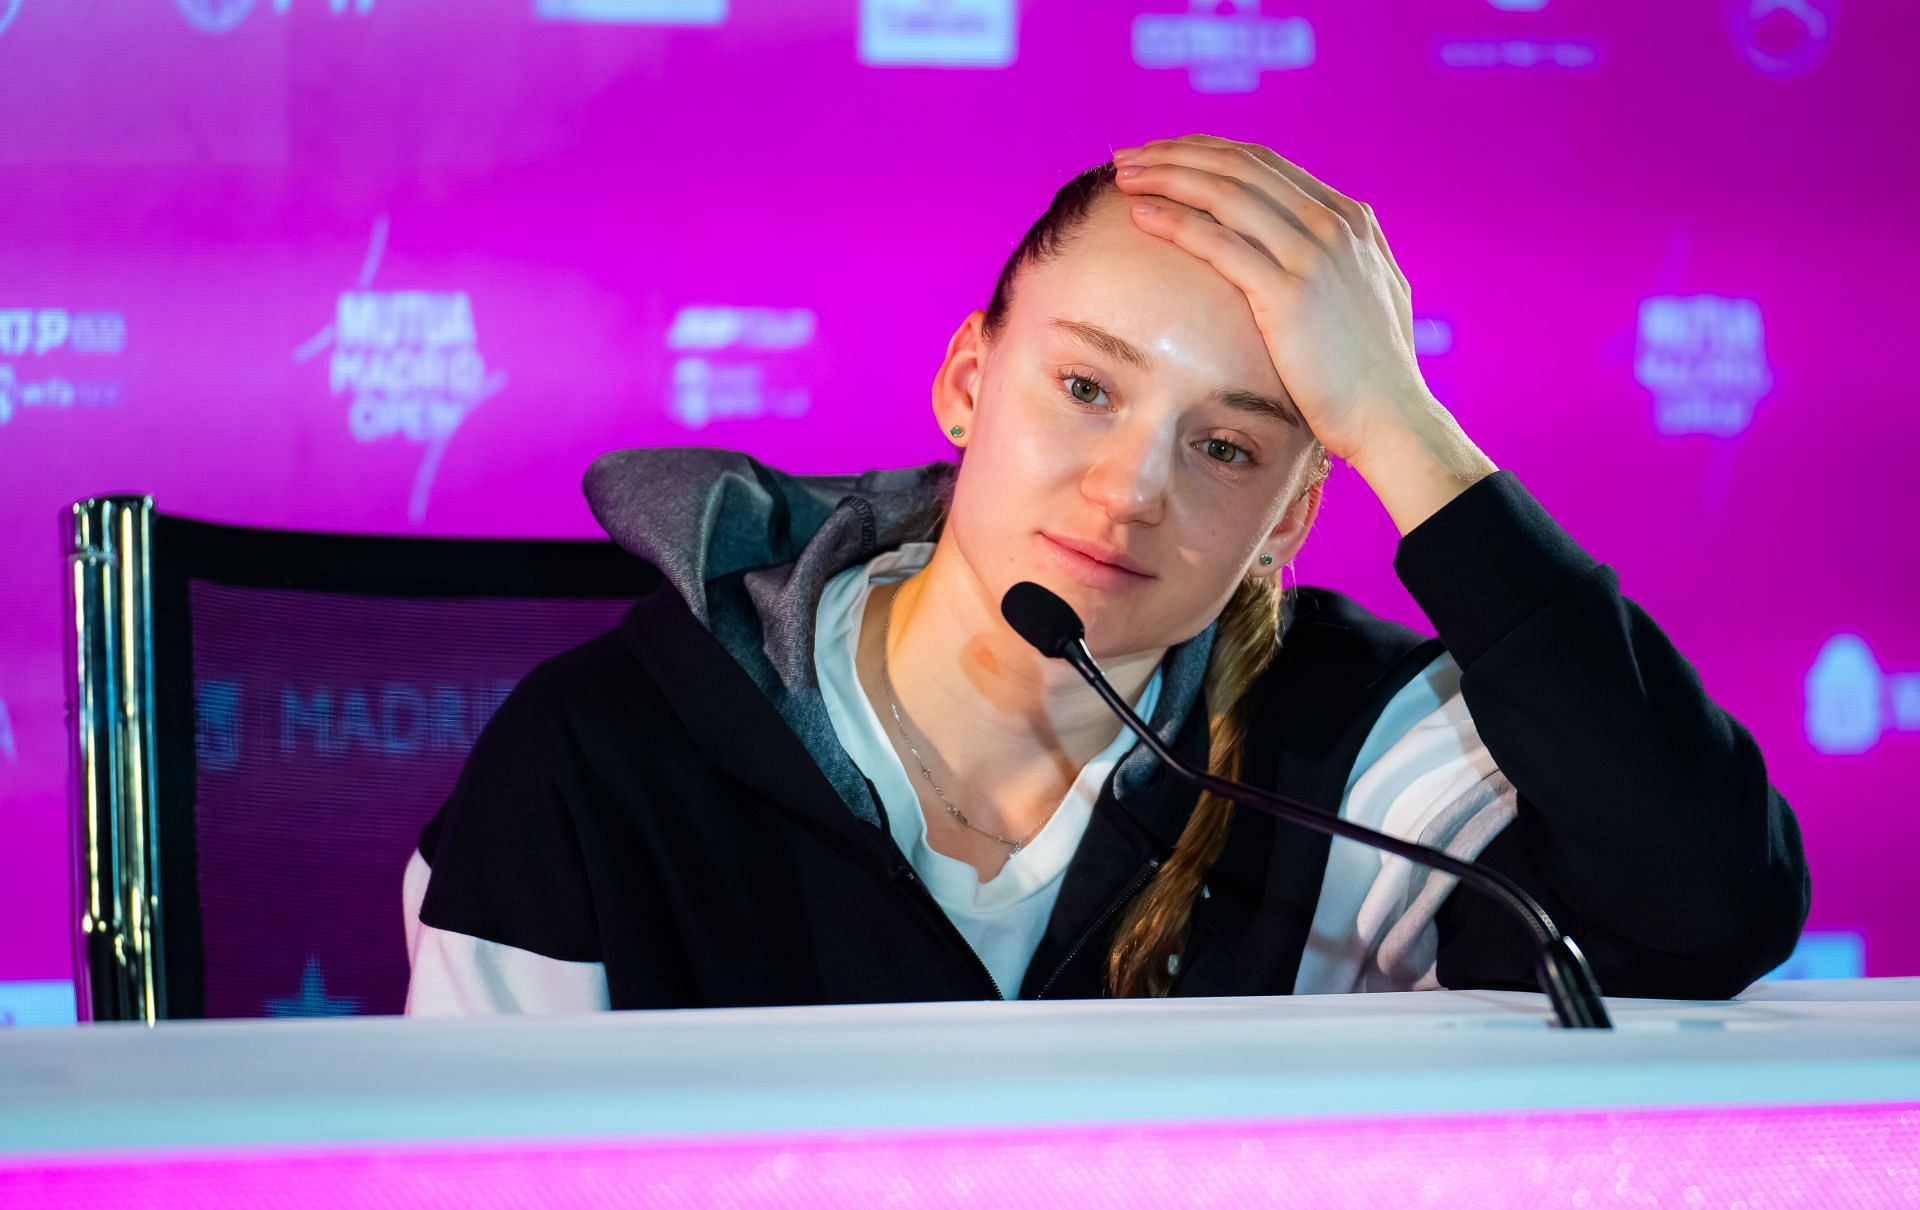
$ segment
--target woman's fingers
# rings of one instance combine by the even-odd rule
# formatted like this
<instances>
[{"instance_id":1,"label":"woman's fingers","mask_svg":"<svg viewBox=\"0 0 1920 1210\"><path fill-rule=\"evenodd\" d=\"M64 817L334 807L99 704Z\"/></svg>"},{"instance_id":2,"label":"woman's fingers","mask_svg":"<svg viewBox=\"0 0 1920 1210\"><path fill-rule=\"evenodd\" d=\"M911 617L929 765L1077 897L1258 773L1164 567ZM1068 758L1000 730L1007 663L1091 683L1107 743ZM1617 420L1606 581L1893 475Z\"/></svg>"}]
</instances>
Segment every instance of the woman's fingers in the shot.
<instances>
[{"instance_id":1,"label":"woman's fingers","mask_svg":"<svg viewBox=\"0 0 1920 1210\"><path fill-rule=\"evenodd\" d=\"M1265 146L1245 143L1236 143L1206 135L1195 135L1188 138L1210 143L1224 143L1241 148L1283 174L1312 196L1341 215L1355 234L1365 233L1380 250L1402 287L1410 289L1410 283L1395 261L1374 211L1368 203L1352 198L1324 183L1301 167Z\"/></svg>"},{"instance_id":2,"label":"woman's fingers","mask_svg":"<svg viewBox=\"0 0 1920 1210\"><path fill-rule=\"evenodd\" d=\"M1277 186L1257 178L1269 171L1240 156L1239 166L1214 160L1216 171L1173 160L1130 161L1123 165L1116 183L1128 195L1161 195L1236 231L1254 246L1263 249L1275 264L1287 271L1304 274L1312 272L1316 258L1324 252L1323 236L1304 225L1307 221L1274 196ZM1236 166L1242 175L1228 175Z\"/></svg>"},{"instance_id":3,"label":"woman's fingers","mask_svg":"<svg viewBox=\"0 0 1920 1210\"><path fill-rule=\"evenodd\" d=\"M1256 303L1256 313L1261 309L1259 304L1294 284L1282 263L1277 265L1271 251L1255 243L1233 226L1217 220L1209 213L1164 196L1142 197L1133 202L1135 223L1206 262ZM1294 238L1305 245L1305 237L1295 234Z\"/></svg>"},{"instance_id":4,"label":"woman's fingers","mask_svg":"<svg viewBox=\"0 0 1920 1210\"><path fill-rule=\"evenodd\" d=\"M1116 178L1123 188L1159 192L1158 183L1169 185L1168 196L1214 213L1224 222L1247 222L1247 232L1263 240L1280 222L1324 245L1345 236L1344 221L1286 175L1238 146L1183 140L1152 143L1116 161L1122 175ZM1223 209L1215 212L1212 203L1218 203Z\"/></svg>"},{"instance_id":5,"label":"woman's fingers","mask_svg":"<svg viewBox=\"0 0 1920 1210\"><path fill-rule=\"evenodd\" d=\"M1162 185L1169 197L1212 211L1216 201L1228 211L1215 213L1222 222L1240 226L1260 243L1268 245L1282 265L1297 273L1312 271L1298 247L1274 233L1255 210L1233 203L1230 187L1171 172L1151 173L1152 165L1175 165L1225 178L1261 195L1279 215L1330 251L1346 236L1363 237L1374 245L1408 301L1411 284L1398 265L1371 205L1344 195L1268 147L1199 134L1116 150L1116 160L1138 165L1126 190L1159 191ZM1401 327L1411 343L1411 301L1399 304Z\"/></svg>"}]
</instances>

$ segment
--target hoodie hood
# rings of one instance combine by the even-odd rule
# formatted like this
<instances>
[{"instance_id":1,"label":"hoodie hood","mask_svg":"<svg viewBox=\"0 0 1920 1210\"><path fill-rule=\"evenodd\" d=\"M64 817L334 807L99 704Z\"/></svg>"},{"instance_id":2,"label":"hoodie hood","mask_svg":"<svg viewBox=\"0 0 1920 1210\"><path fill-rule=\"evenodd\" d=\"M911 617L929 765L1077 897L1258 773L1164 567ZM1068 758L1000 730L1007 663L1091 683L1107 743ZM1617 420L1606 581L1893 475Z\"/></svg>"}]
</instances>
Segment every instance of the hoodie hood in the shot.
<instances>
[{"instance_id":1,"label":"hoodie hood","mask_svg":"<svg viewBox=\"0 0 1920 1210\"><path fill-rule=\"evenodd\" d=\"M825 585L835 574L904 543L937 539L956 466L947 462L849 475L798 476L771 469L745 453L703 448L617 450L594 460L582 485L592 513L616 544L657 567L693 613L760 687L856 816L877 827L881 821L864 776L847 755L832 727L813 668L814 617ZM1216 623L1168 650L1162 661L1162 687L1150 726L1169 745L1199 698ZM1159 761L1137 743L1115 771L1115 794L1121 798L1144 783Z\"/></svg>"}]
</instances>

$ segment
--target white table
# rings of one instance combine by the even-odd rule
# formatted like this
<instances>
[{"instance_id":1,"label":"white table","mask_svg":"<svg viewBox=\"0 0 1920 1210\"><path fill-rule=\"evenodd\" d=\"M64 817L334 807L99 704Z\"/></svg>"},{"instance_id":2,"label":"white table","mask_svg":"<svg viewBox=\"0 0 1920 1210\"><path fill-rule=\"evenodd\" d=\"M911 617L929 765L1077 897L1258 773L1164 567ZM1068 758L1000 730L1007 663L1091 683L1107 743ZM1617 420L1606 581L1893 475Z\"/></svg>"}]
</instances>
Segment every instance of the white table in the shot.
<instances>
[{"instance_id":1,"label":"white table","mask_svg":"<svg viewBox=\"0 0 1920 1210\"><path fill-rule=\"evenodd\" d=\"M199 1198L265 1191L333 1207L430 1189L451 1194L462 1180L566 1205L655 1192L665 1204L823 1204L879 1196L903 1204L1071 1204L1079 1194L1146 1205L1296 1198L1334 1188L1347 1200L1418 1193L1431 1204L1603 1204L1642 1192L1665 1205L1729 1205L1735 1194L1774 1191L1764 1206L1847 1179L1858 1204L1920 1205L1920 978L1761 984L1731 1003L1610 999L1614 1032L1553 1029L1542 997L1518 993L1456 992L1244 999L855 1006L451 1020L385 1018L96 1025L0 1033L0 1206L29 1193L77 1206L172 1188ZM597 1193L568 1192L591 1169Z\"/></svg>"}]
</instances>

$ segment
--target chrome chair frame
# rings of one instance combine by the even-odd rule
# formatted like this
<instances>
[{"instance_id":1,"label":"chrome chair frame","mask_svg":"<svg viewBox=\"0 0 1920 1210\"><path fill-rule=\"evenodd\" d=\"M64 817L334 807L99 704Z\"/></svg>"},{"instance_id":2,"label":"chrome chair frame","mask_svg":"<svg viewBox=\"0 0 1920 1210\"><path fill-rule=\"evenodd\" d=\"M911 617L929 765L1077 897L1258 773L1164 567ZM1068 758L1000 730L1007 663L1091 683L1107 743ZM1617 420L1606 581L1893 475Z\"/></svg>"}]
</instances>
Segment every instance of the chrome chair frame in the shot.
<instances>
[{"instance_id":1,"label":"chrome chair frame","mask_svg":"<svg viewBox=\"0 0 1920 1210\"><path fill-rule=\"evenodd\" d=\"M82 1020L156 1020L201 1016L203 976L193 810L197 777L187 596L190 577L243 586L404 596L634 599L656 581L658 573L606 540L436 538L338 534L239 527L158 513L150 495L95 496L72 504L65 522L66 591L74 902L80 911L75 946L77 1016ZM185 714L182 720L161 717L170 708Z\"/></svg>"},{"instance_id":2,"label":"chrome chair frame","mask_svg":"<svg viewBox=\"0 0 1920 1210\"><path fill-rule=\"evenodd\" d=\"M159 960L157 919L160 908L159 839L153 807L156 778L154 663L151 657L152 603L150 579L153 503L150 496L115 495L92 498L72 505L67 539L71 723L77 883L73 901L81 910L75 955L76 987L81 1018L157 1021L166 997L165 970Z\"/></svg>"}]
</instances>

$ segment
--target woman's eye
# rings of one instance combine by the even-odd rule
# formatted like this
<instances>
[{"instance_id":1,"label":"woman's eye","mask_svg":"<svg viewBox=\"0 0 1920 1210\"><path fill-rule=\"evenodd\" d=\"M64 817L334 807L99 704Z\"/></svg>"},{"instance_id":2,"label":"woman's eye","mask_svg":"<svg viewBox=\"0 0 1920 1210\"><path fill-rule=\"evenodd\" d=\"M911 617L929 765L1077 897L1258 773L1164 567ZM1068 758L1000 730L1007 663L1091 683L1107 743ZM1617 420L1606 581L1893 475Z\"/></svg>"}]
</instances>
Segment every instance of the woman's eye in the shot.
<instances>
[{"instance_id":1,"label":"woman's eye","mask_svg":"<svg viewBox=\"0 0 1920 1210\"><path fill-rule=\"evenodd\" d=\"M1251 457L1244 448L1229 440L1218 438L1206 439L1203 445L1208 457L1221 462L1230 464L1242 461L1242 455L1249 461Z\"/></svg>"},{"instance_id":2,"label":"woman's eye","mask_svg":"<svg viewBox=\"0 0 1920 1210\"><path fill-rule=\"evenodd\" d=\"M1063 381L1068 394L1077 402L1089 406L1096 404L1100 395L1106 392L1104 385L1097 380L1082 374L1073 373L1064 376Z\"/></svg>"}]
</instances>

